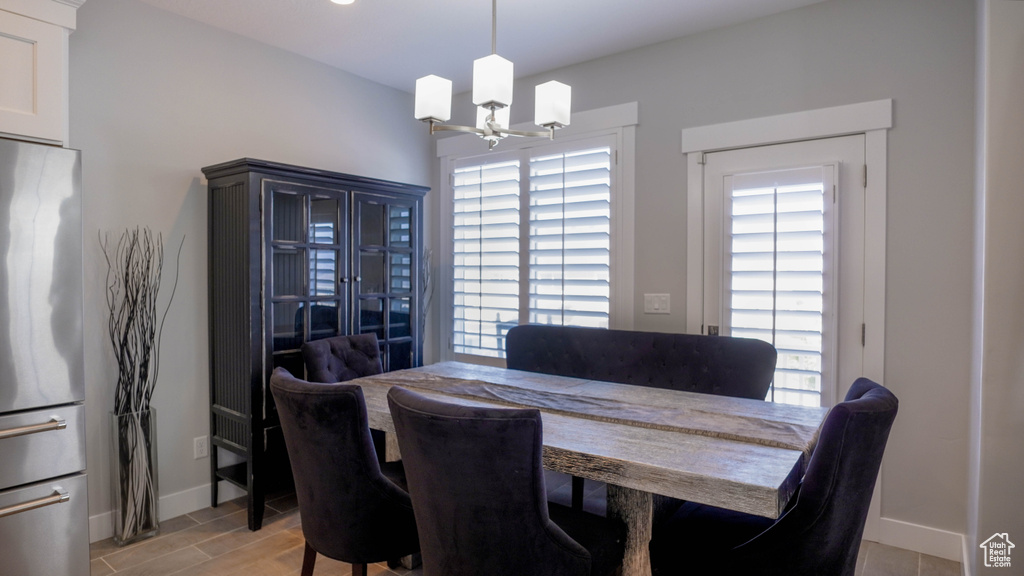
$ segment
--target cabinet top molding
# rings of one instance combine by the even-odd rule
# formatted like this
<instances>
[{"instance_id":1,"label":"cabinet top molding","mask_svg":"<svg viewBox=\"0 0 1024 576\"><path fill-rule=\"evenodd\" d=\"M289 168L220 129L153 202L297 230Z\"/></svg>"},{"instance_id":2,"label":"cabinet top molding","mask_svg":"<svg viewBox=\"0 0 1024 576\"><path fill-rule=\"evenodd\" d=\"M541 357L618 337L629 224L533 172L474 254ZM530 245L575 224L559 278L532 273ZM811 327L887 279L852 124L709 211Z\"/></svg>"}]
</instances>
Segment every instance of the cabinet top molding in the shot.
<instances>
[{"instance_id":1,"label":"cabinet top molding","mask_svg":"<svg viewBox=\"0 0 1024 576\"><path fill-rule=\"evenodd\" d=\"M309 180L334 184L366 191L378 190L424 196L430 189L429 187L318 169L248 158L242 158L231 161L205 167L201 169L207 179L211 179L254 172L262 174L304 178Z\"/></svg>"},{"instance_id":2,"label":"cabinet top molding","mask_svg":"<svg viewBox=\"0 0 1024 576\"><path fill-rule=\"evenodd\" d=\"M65 28L71 31L76 29L76 10L87 0L45 0L41 2L37 0L0 0L0 10L9 12Z\"/></svg>"}]
</instances>

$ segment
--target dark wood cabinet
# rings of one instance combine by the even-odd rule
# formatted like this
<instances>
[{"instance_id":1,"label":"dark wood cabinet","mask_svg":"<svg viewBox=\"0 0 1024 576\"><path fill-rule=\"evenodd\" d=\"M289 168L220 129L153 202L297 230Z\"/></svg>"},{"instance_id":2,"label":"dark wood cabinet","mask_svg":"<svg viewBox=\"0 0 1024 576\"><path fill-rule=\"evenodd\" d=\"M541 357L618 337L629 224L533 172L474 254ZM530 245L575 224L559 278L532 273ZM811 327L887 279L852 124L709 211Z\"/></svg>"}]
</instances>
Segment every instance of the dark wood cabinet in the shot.
<instances>
[{"instance_id":1,"label":"dark wood cabinet","mask_svg":"<svg viewBox=\"0 0 1024 576\"><path fill-rule=\"evenodd\" d=\"M304 342L340 334L375 333L380 343L385 371L417 366L422 363L420 261L422 254L422 200L428 189L424 187L251 159L241 159L204 168L209 190L209 281L211 440L211 500L216 507L219 481L228 481L248 491L249 529L261 528L266 493L291 480L277 413L267 386L272 369L281 365L299 377L306 376L299 348ZM218 448L236 455L222 458Z\"/></svg>"}]
</instances>

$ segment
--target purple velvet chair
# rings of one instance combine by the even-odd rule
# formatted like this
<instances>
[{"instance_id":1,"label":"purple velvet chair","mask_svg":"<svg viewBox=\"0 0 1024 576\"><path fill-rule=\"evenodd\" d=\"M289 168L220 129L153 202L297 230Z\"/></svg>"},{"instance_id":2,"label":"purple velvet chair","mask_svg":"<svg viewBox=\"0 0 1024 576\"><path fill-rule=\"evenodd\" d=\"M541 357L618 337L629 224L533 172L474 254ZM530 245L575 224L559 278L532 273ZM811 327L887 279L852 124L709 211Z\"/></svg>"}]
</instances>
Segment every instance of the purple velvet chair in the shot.
<instances>
[{"instance_id":1,"label":"purple velvet chair","mask_svg":"<svg viewBox=\"0 0 1024 576\"><path fill-rule=\"evenodd\" d=\"M357 385L312 383L296 379L284 368L276 368L271 377L270 388L276 402L292 470L306 545L302 571L303 576L312 575L317 553L352 564L352 576L366 576L367 564L384 561L391 562L418 551L419 547L411 500L405 489L405 477L399 464L378 464L370 434L362 389Z\"/></svg>"},{"instance_id":2,"label":"purple velvet chair","mask_svg":"<svg viewBox=\"0 0 1024 576\"><path fill-rule=\"evenodd\" d=\"M305 342L302 346L301 350L309 381L314 382L342 382L364 376L383 373L378 342L375 334L358 334L356 335L343 335Z\"/></svg>"},{"instance_id":3,"label":"purple velvet chair","mask_svg":"<svg viewBox=\"0 0 1024 576\"><path fill-rule=\"evenodd\" d=\"M794 504L776 521L690 502L682 506L668 522L656 526L650 548L653 574L657 576L714 574L719 575L785 575L852 576L871 498L889 433L898 409L898 400L890 391L867 379L861 378L854 383L844 401L833 408L826 418Z\"/></svg>"},{"instance_id":4,"label":"purple velvet chair","mask_svg":"<svg viewBox=\"0 0 1024 576\"><path fill-rule=\"evenodd\" d=\"M542 424L539 410L472 407L440 402L395 386L389 391L388 399L406 469L421 542L424 576L602 576L614 574L621 564L624 552L625 530L623 523L547 502L542 465Z\"/></svg>"}]
</instances>

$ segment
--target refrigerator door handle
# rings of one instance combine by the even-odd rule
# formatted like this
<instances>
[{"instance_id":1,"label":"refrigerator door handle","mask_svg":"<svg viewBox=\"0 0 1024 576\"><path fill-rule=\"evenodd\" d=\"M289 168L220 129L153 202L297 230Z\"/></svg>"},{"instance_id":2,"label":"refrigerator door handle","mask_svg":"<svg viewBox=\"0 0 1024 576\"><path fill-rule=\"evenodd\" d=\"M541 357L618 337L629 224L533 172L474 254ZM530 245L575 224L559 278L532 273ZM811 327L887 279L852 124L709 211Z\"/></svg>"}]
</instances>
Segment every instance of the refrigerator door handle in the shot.
<instances>
[{"instance_id":1,"label":"refrigerator door handle","mask_svg":"<svg viewBox=\"0 0 1024 576\"><path fill-rule=\"evenodd\" d=\"M53 486L54 493L52 495L0 509L0 518L43 507L55 504L66 502L70 500L70 495L68 491L59 486Z\"/></svg>"},{"instance_id":2,"label":"refrigerator door handle","mask_svg":"<svg viewBox=\"0 0 1024 576\"><path fill-rule=\"evenodd\" d=\"M57 416L52 416L50 420L46 423L23 426L0 430L0 440L20 436L47 431L67 429L67 421Z\"/></svg>"}]
</instances>

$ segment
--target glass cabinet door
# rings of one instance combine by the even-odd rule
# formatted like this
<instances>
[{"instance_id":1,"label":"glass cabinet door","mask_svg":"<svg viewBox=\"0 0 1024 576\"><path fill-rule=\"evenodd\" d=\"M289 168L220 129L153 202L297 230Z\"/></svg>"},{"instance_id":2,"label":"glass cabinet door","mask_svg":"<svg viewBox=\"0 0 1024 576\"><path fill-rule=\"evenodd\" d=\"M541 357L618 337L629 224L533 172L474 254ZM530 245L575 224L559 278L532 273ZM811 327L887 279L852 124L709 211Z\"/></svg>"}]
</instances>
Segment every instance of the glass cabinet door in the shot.
<instances>
[{"instance_id":1,"label":"glass cabinet door","mask_svg":"<svg viewBox=\"0 0 1024 576\"><path fill-rule=\"evenodd\" d=\"M281 182L264 181L264 202L267 213L264 234L266 241L266 286L269 345L274 367L283 366L298 377L306 377L300 349L303 342L348 333L347 305L349 297L348 228L348 192Z\"/></svg>"},{"instance_id":2,"label":"glass cabinet door","mask_svg":"<svg viewBox=\"0 0 1024 576\"><path fill-rule=\"evenodd\" d=\"M414 252L415 238L416 207L413 202L358 192L353 194L354 211L353 215L355 247L353 264L356 287L354 302L356 326L355 333L375 333L380 343L384 370L395 370L420 365L417 347L413 345L420 332L419 314L414 295L419 283L419 256Z\"/></svg>"}]
</instances>

